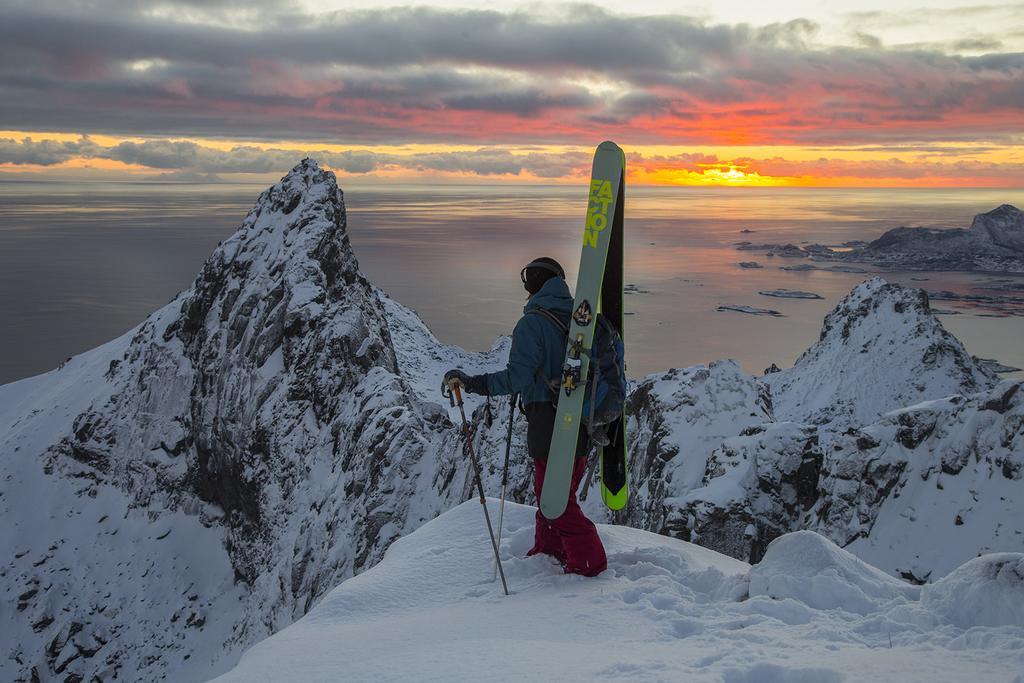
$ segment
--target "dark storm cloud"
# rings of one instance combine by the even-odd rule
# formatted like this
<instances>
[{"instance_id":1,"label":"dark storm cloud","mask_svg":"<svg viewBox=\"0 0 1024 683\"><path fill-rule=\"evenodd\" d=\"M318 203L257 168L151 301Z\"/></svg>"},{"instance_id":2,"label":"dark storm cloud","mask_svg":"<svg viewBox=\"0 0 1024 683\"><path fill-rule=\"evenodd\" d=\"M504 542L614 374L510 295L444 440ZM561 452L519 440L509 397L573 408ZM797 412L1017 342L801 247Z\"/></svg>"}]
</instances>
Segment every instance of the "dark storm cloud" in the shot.
<instances>
[{"instance_id":1,"label":"dark storm cloud","mask_svg":"<svg viewBox=\"0 0 1024 683\"><path fill-rule=\"evenodd\" d=\"M888 50L867 33L860 48L819 48L812 43L818 26L804 19L761 27L712 25L675 15L631 17L577 4L557 15L411 7L304 15L293 5L235 0L172 2L129 0L10 2L0 7L0 128L143 135L208 136L255 139L322 139L350 143L395 143L411 141L581 142L616 132L638 143L703 142L850 144L877 141L998 138L1019 130L1024 54L995 54L962 58L935 48ZM168 160L189 150L168 150ZM970 37L977 48L986 38Z\"/></svg>"},{"instance_id":2,"label":"dark storm cloud","mask_svg":"<svg viewBox=\"0 0 1024 683\"><path fill-rule=\"evenodd\" d=\"M592 107L600 101L582 89L569 93L549 93L537 88L515 90L472 93L443 98L443 103L447 108L507 113L522 116L536 115L547 109L554 107Z\"/></svg>"},{"instance_id":3,"label":"dark storm cloud","mask_svg":"<svg viewBox=\"0 0 1024 683\"><path fill-rule=\"evenodd\" d=\"M662 69L698 64L697 53L718 54L728 52L738 38L748 38L726 27L705 27L680 17L624 19L591 7L559 22L541 22L528 14L478 10L446 11L420 7L338 13L316 21L266 26L256 33L209 25L182 24L145 15L115 13L38 11L34 6L20 5L6 9L0 35L7 47L33 51L59 59L87 55L106 61L149 59L234 65L254 59L270 59L307 64L337 63L377 67L438 62L548 68L571 65L589 70Z\"/></svg>"},{"instance_id":4,"label":"dark storm cloud","mask_svg":"<svg viewBox=\"0 0 1024 683\"><path fill-rule=\"evenodd\" d=\"M611 101L601 112L590 116L589 120L602 124L611 125L620 125L627 124L637 117L670 116L677 119L683 120L692 116L686 112L687 101L685 97L679 96L672 98L638 90L627 92Z\"/></svg>"}]
</instances>

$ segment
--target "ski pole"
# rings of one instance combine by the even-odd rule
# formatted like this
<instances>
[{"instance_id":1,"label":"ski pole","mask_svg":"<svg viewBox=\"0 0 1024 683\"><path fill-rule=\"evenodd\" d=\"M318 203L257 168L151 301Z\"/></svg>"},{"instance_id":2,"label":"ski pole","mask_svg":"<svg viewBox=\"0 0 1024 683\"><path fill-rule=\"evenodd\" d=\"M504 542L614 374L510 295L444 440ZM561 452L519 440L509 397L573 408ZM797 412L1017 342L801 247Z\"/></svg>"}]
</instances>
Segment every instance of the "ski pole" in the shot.
<instances>
[{"instance_id":1,"label":"ski pole","mask_svg":"<svg viewBox=\"0 0 1024 683\"><path fill-rule=\"evenodd\" d=\"M452 405L457 405L460 411L465 449L470 459L474 472L478 491L496 561L501 578L504 593L507 597L509 593L500 558L499 549L495 537L487 508L480 466L473 449L469 426L464 410L464 405L461 392L462 384L455 380L448 384L449 392L448 397Z\"/></svg>"},{"instance_id":2,"label":"ski pole","mask_svg":"<svg viewBox=\"0 0 1024 683\"><path fill-rule=\"evenodd\" d=\"M595 447L588 455L588 468L583 487L579 497L580 501L586 501L593 477L595 471L602 452L602 447Z\"/></svg>"},{"instance_id":3,"label":"ski pole","mask_svg":"<svg viewBox=\"0 0 1024 683\"><path fill-rule=\"evenodd\" d=\"M501 539L503 530L503 514L508 478L508 470L513 424L517 399L517 395L513 394L510 398L510 413L507 433L505 454L502 479L502 487L499 511L498 530L497 543L500 548ZM497 557L496 560L492 580L496 579L498 567Z\"/></svg>"},{"instance_id":4,"label":"ski pole","mask_svg":"<svg viewBox=\"0 0 1024 683\"><path fill-rule=\"evenodd\" d=\"M603 451L602 447L594 443L593 432L592 432L596 407L596 403L597 383L600 370L596 363L594 365L594 373L591 380L590 407L588 425L588 432L591 443L587 454L588 466L585 481L580 497L580 501L585 501L588 495L593 475L597 465L597 461L601 458ZM592 453L594 457L591 459Z\"/></svg>"}]
</instances>

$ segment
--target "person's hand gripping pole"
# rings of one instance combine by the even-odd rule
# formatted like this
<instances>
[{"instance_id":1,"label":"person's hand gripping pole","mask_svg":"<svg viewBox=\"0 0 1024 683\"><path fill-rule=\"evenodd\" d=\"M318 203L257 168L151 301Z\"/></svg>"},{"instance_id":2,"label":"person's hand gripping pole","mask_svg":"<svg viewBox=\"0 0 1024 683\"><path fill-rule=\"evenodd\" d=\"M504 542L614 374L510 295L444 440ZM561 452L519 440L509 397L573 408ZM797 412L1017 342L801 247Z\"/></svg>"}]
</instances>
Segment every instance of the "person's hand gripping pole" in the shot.
<instances>
[{"instance_id":1,"label":"person's hand gripping pole","mask_svg":"<svg viewBox=\"0 0 1024 683\"><path fill-rule=\"evenodd\" d=\"M478 492L489 534L490 539L505 595L509 595L507 584L500 558L500 554L489 515L483 486L481 469L472 445L472 441L469 424L465 414L462 396L463 382L457 377L451 377L442 385L442 395L448 398L452 406L458 406L461 418L464 449L470 460L473 468Z\"/></svg>"}]
</instances>

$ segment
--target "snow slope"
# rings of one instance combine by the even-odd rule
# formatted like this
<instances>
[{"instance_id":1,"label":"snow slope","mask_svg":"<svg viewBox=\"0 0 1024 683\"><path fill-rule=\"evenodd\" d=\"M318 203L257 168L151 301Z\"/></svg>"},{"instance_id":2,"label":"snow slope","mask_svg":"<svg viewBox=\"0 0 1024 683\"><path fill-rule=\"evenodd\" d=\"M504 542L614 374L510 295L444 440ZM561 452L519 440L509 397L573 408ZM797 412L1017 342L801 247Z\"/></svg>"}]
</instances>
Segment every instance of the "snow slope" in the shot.
<instances>
[{"instance_id":1,"label":"snow slope","mask_svg":"<svg viewBox=\"0 0 1024 683\"><path fill-rule=\"evenodd\" d=\"M452 680L677 680L739 683L861 680L935 683L969 680L1017 682L1024 664L1024 554L1005 554L977 559L926 593L872 568L814 533L802 532L779 538L756 567L687 543L625 527L600 526L600 532L609 552L609 570L596 580L564 575L555 563L543 557L522 558L531 541L534 507L508 505L503 553L512 594L506 598L491 578L492 559L478 503L470 500L394 543L380 564L336 588L304 618L251 649L221 681ZM979 608L966 612L956 591L966 582Z\"/></svg>"},{"instance_id":2,"label":"snow slope","mask_svg":"<svg viewBox=\"0 0 1024 683\"><path fill-rule=\"evenodd\" d=\"M971 556L1007 550L1024 550L1024 390L1024 381L1005 380L990 391L969 397L955 395L891 412L876 423L835 441L827 456L825 470L833 473L820 482L821 495L815 513L822 521L816 528L870 563L891 572L922 580L945 575ZM834 516L834 512L846 507L850 512ZM830 510L822 510L826 502L831 502Z\"/></svg>"}]
</instances>

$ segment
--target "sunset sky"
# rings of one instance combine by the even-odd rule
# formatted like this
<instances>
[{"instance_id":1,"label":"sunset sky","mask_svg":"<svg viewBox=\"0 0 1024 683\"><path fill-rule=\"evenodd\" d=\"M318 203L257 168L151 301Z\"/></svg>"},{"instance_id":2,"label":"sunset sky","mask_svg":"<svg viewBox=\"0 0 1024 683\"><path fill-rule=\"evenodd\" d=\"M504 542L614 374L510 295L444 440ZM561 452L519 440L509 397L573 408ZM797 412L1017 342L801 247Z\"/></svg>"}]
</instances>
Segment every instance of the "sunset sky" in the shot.
<instances>
[{"instance_id":1,"label":"sunset sky","mask_svg":"<svg viewBox=\"0 0 1024 683\"><path fill-rule=\"evenodd\" d=\"M0 0L0 179L110 179L143 178L258 180L279 176L304 155L312 155L351 181L580 183L596 143L611 138L627 149L631 183L725 185L1024 187L1024 3L791 1L694 3L653 0L578 4L440 1L411 7L356 1L218 0Z\"/></svg>"}]
</instances>

